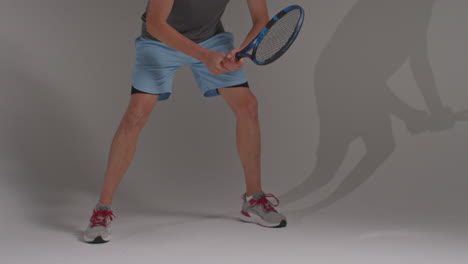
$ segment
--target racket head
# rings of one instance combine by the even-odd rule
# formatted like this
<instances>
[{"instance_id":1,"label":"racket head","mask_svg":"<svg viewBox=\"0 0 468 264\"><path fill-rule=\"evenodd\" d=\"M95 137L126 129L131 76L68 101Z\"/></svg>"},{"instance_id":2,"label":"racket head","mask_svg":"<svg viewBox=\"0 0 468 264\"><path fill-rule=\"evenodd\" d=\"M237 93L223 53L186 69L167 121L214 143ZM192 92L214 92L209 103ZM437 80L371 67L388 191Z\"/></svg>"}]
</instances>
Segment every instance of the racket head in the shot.
<instances>
[{"instance_id":1,"label":"racket head","mask_svg":"<svg viewBox=\"0 0 468 264\"><path fill-rule=\"evenodd\" d=\"M263 30L258 35L254 41L245 49L248 50L253 47L252 54L242 54L246 57L251 58L253 62L259 65L267 65L277 60L289 49L296 39L302 27L304 19L304 11L302 7L297 5L292 5L282 10L270 20Z\"/></svg>"}]
</instances>

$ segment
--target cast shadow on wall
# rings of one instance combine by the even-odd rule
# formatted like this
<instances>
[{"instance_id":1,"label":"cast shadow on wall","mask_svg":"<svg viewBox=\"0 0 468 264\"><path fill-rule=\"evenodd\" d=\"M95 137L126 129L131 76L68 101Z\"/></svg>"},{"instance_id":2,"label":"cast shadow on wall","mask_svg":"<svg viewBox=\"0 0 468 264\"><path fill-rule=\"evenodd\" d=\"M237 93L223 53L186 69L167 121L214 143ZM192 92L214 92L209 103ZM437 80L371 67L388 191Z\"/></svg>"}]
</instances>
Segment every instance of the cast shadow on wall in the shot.
<instances>
[{"instance_id":1,"label":"cast shadow on wall","mask_svg":"<svg viewBox=\"0 0 468 264\"><path fill-rule=\"evenodd\" d=\"M332 194L315 204L301 210L304 215L328 206L347 196L363 183L389 158L396 146L395 138L392 133L391 114L403 121L411 134L417 134L427 131L441 131L453 128L456 121L466 120L465 112L454 113L447 107L443 106L435 83L432 69L429 60L427 35L434 1L430 0L359 0L345 17L324 49L316 65L314 75L314 86L317 100L320 130L316 164L313 173L301 183L280 197L283 204L294 202L325 186L332 180L345 159L350 143L360 138L365 145L366 153L335 190ZM390 77L408 60L418 87L426 103L428 112L409 105L395 95L387 84Z\"/></svg>"}]
</instances>

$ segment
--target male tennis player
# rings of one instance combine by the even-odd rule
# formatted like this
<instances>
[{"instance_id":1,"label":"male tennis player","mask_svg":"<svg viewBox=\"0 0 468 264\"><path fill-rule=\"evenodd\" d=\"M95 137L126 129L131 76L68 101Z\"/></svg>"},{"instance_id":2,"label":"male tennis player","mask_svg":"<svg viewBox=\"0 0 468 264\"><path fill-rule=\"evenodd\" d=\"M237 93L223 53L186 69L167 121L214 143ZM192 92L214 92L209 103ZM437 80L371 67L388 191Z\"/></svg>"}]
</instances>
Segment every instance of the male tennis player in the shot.
<instances>
[{"instance_id":1,"label":"male tennis player","mask_svg":"<svg viewBox=\"0 0 468 264\"><path fill-rule=\"evenodd\" d=\"M109 241L109 226L114 217L111 206L114 193L131 162L135 152L138 137L157 101L167 100L170 96L174 74L181 65L190 66L202 94L206 97L221 95L229 105L235 115L237 123L237 146L240 159L243 167L247 190L242 196L243 204L240 216L242 220L268 227L286 227L286 217L275 210L278 200L271 194L266 194L262 191L260 169L260 132L256 99L250 90L243 68L243 60L236 61L234 54L241 49L234 49L232 34L224 31L221 19L229 0L150 0L142 19L142 35L136 39L136 57L132 80L131 100L113 139L100 199L93 211L89 225L84 234L84 241L92 243L103 243ZM256 36L269 20L266 0L247 0L253 25L241 47L245 46ZM276 199L276 203L272 203L268 198Z\"/></svg>"}]
</instances>

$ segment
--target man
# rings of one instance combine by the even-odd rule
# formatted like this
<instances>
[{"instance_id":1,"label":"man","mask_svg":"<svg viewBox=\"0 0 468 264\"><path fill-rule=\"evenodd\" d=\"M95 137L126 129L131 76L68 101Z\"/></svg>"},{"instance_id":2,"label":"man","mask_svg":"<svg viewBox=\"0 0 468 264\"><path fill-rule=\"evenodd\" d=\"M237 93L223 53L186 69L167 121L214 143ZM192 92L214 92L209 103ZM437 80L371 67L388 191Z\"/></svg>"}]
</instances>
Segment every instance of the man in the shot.
<instances>
[{"instance_id":1,"label":"man","mask_svg":"<svg viewBox=\"0 0 468 264\"><path fill-rule=\"evenodd\" d=\"M112 199L115 191L133 158L138 137L157 101L167 100L170 96L174 74L181 65L189 65L201 91L205 97L222 95L236 116L237 124L237 146L240 159L243 167L247 191L242 195L243 203L240 219L267 227L283 227L287 224L285 216L279 213L273 208L277 203L272 203L267 199L271 197L278 201L273 195L264 193L261 187L260 164L260 132L256 99L250 90L245 73L242 68L243 60L237 61L234 56L239 49L234 49L232 33L225 32L220 19L229 0L150 0L143 16L142 34L136 41L136 58L132 81L132 89L130 102L112 142L106 173L100 199L94 210L88 227L84 235L84 241L92 243L103 243L109 241L109 225L114 216L111 207ZM247 0L253 23L253 26L240 48L245 47L260 31L269 20L266 0Z\"/></svg>"}]
</instances>

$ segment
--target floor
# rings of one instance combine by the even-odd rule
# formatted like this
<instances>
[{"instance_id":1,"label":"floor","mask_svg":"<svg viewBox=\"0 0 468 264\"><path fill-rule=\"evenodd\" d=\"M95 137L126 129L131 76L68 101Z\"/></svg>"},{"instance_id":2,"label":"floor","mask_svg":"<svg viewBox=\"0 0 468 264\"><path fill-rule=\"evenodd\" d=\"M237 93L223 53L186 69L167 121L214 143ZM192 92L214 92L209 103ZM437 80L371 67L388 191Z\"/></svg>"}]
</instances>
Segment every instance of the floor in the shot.
<instances>
[{"instance_id":1,"label":"floor","mask_svg":"<svg viewBox=\"0 0 468 264\"><path fill-rule=\"evenodd\" d=\"M289 226L282 229L269 229L238 221L234 210L230 212L221 210L195 211L193 206L181 210L151 209L143 210L129 206L120 206L116 211L117 217L112 226L112 241L106 244L96 245L85 244L80 241L81 230L85 227L89 212L84 206L19 209L14 207L15 201L2 199L2 208L10 208L2 212L1 219L2 224L1 253L2 263L12 264L17 263L130 263L134 262L169 263L323 263L331 264L338 263L423 263L428 264L451 263L467 263L468 232L465 219L430 218L424 219L410 213L394 215L373 209L367 211L365 206L354 206L353 213L348 209L360 201L351 198L318 212L304 213L300 203L293 206L284 206L282 211L289 216Z\"/></svg>"}]
</instances>

